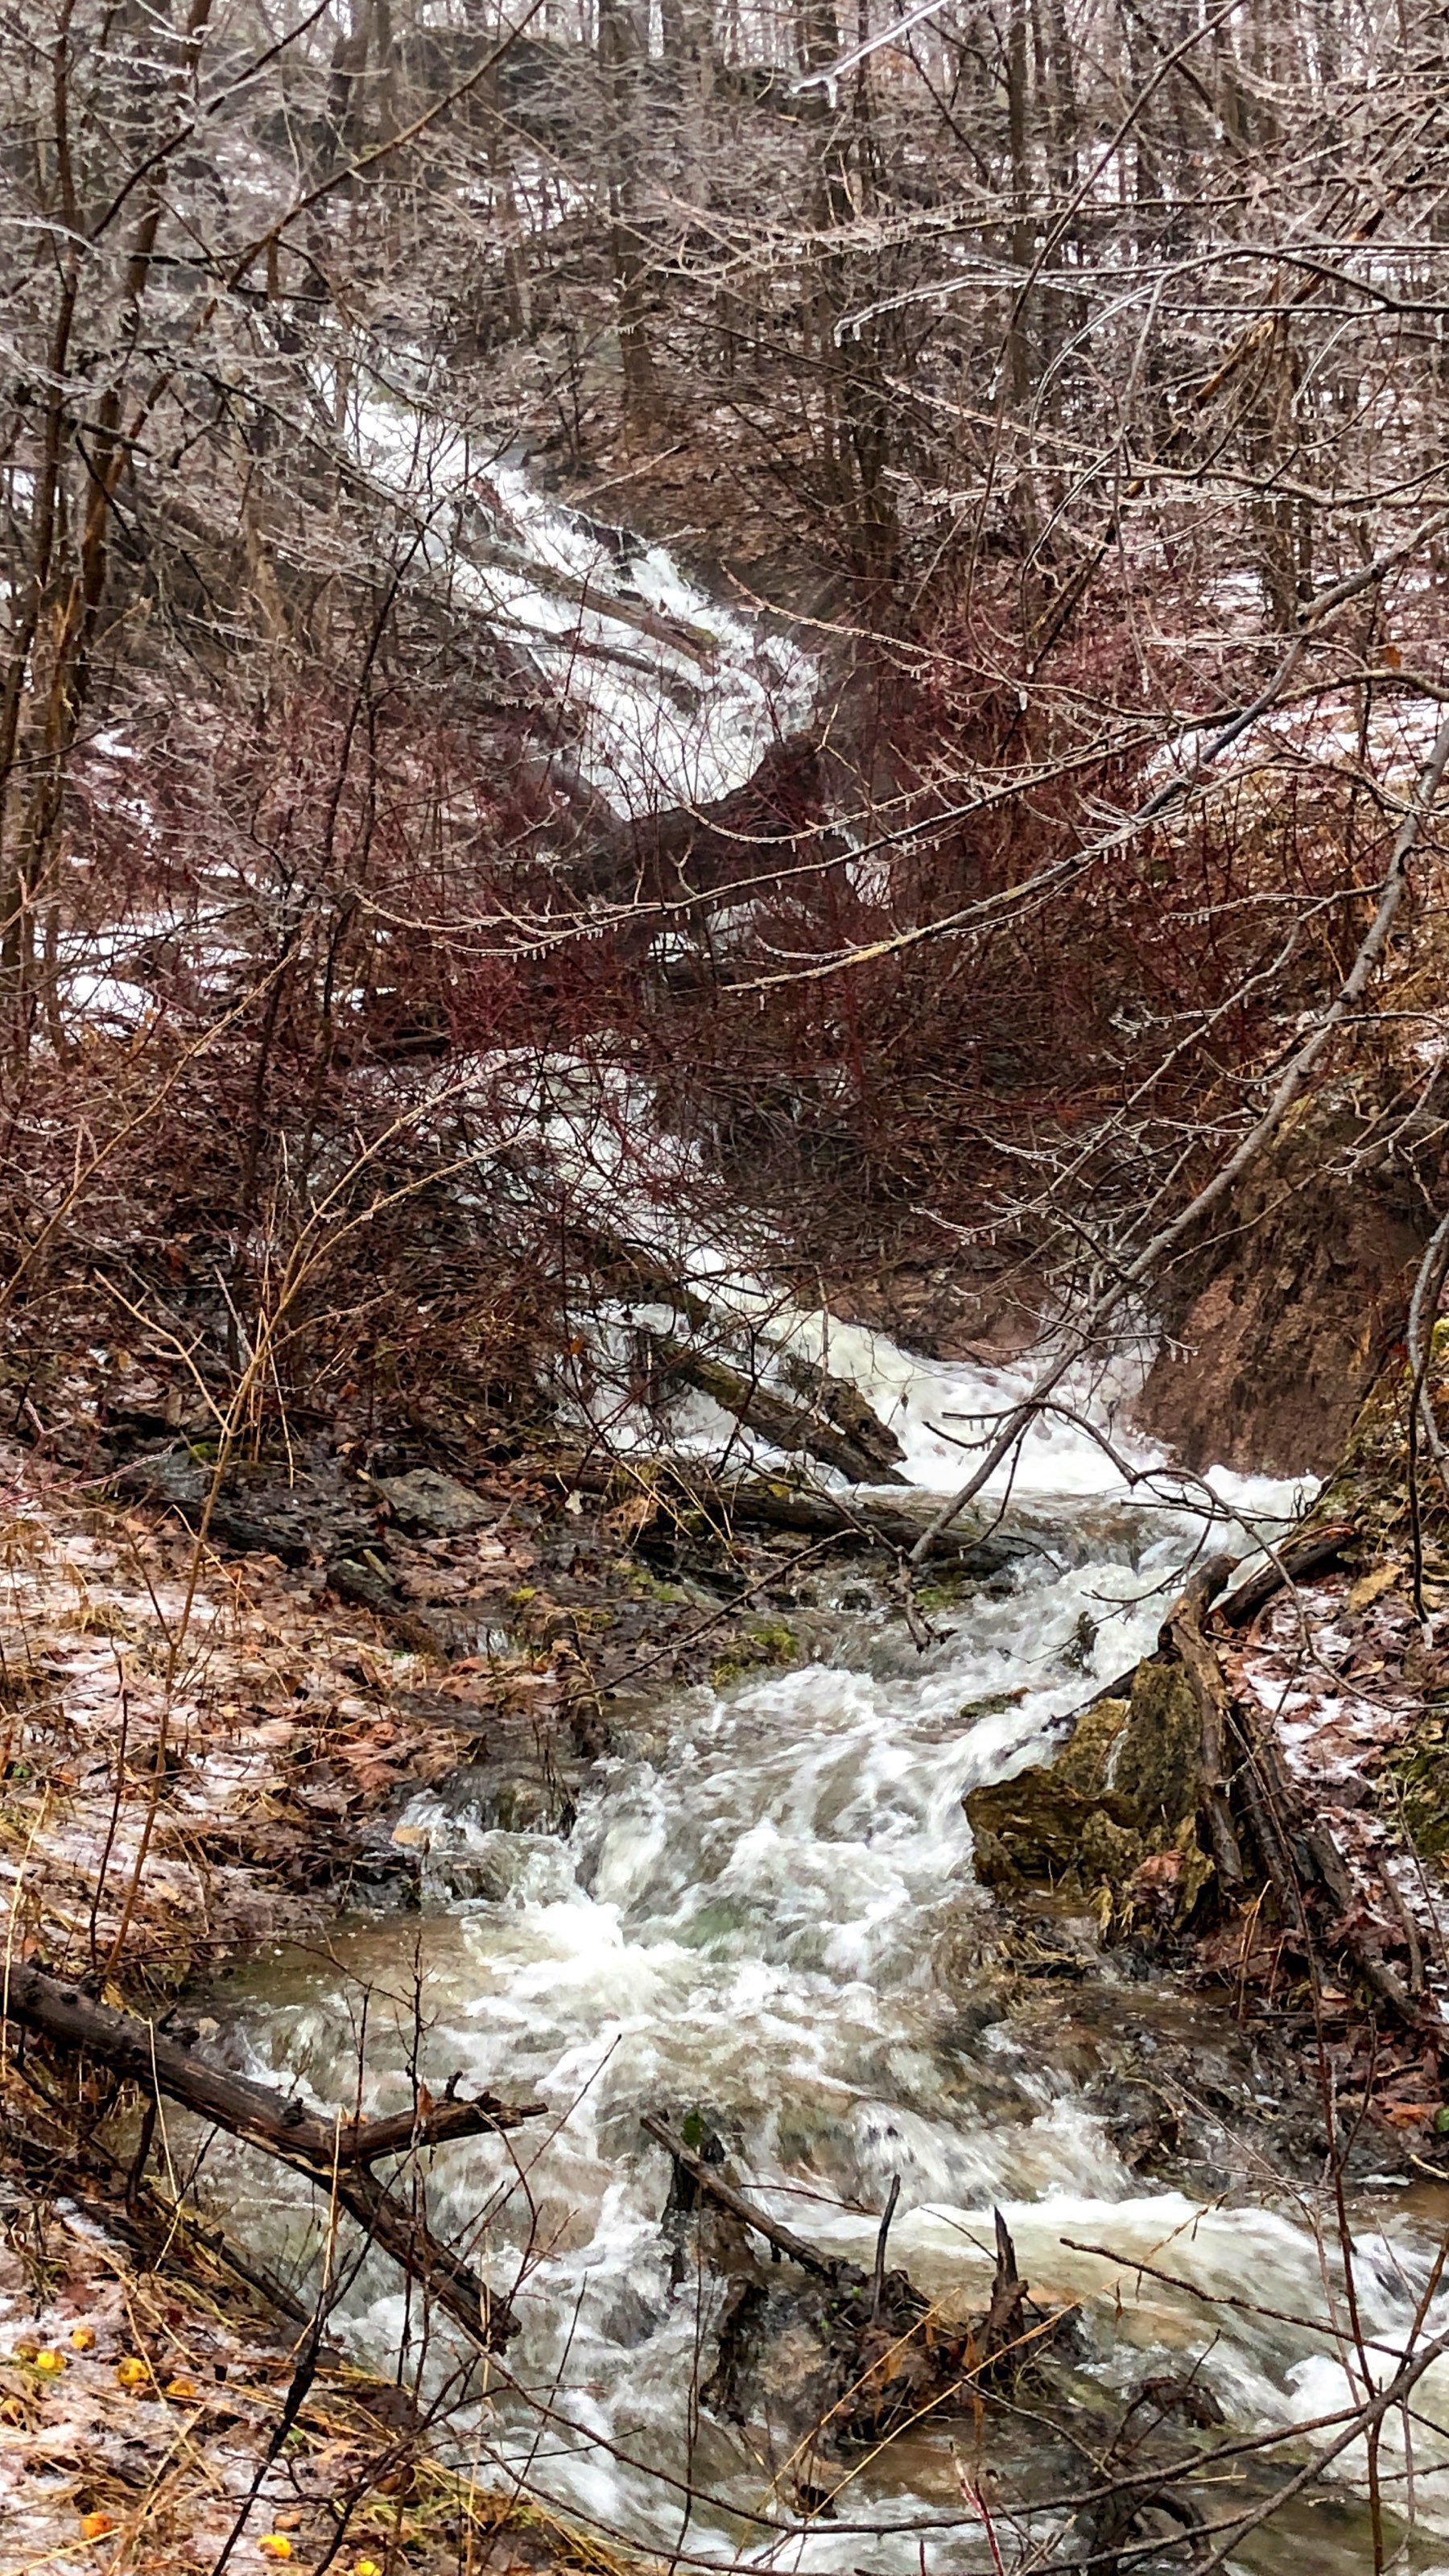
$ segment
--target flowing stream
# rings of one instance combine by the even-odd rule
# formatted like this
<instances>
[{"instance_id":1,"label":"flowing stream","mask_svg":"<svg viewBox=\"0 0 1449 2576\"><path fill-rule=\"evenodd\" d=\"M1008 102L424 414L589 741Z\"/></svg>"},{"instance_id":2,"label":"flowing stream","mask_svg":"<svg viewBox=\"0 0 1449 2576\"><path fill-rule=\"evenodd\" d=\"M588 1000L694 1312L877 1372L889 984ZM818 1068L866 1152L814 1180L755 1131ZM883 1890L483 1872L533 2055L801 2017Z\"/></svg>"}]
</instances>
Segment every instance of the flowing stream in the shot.
<instances>
[{"instance_id":1,"label":"flowing stream","mask_svg":"<svg viewBox=\"0 0 1449 2576\"><path fill-rule=\"evenodd\" d=\"M1085 1429L1063 1423L1032 1436L1014 1485L1041 1552L933 1616L924 1649L886 1602L845 1577L811 1616L812 1658L720 1693L694 1688L637 1715L562 1839L502 1831L455 1798L415 1797L404 1821L428 1843L423 1912L343 1924L324 1959L294 1952L249 1969L227 1998L229 2037L245 2062L330 2101L351 2099L361 2052L377 2108L404 2103L410 2057L435 2091L450 2076L549 2104L550 2128L526 2147L526 2189L496 2140L454 2146L436 2157L434 2223L473 2234L500 2289L526 2264L505 2377L457 2436L490 2475L503 2463L612 2530L714 2562L741 2555L838 2570L988 2566L965 2521L950 2442L977 2443L971 2428L923 2429L854 2473L836 2512L801 2539L789 2458L691 2408L690 2391L708 2371L721 2292L689 2267L674 2281L675 2239L661 2224L668 2160L639 2133L642 2111L702 2109L767 2207L804 2233L868 2266L892 2175L902 2180L891 2254L952 2313L981 2308L990 2281L993 2207L1003 2209L1037 2297L1084 2304L1080 2387L1103 2397L1194 2362L1232 2425L1259 2430L1325 2416L1347 2399L1353 2367L1327 2205L1239 2165L1218 2199L1200 2203L1132 2171L1088 2082L1129 2024L1148 2089L1153 2048L1202 2039L1205 2072L1222 2006L1185 2007L1105 1962L1084 1986L1080 2017L1003 2000L961 1798L1041 1755L1055 1718L1152 1644L1166 1596L1204 1531L1187 1507L1136 1499ZM1435 2214L1385 2190L1360 2211L1356 2277L1364 2332L1392 2346L1406 2335L1433 2256ZM978 1370L919 1364L880 1344L873 1387L917 1444L938 1445L931 1419L999 1404L1011 1388ZM1345 2489L1342 2510L1254 2542L1234 2564L1287 2568L1307 2538L1333 2576L1366 2564L1359 2507ZM305 2261L313 2219L231 2153L225 2188L274 2252ZM369 2267L344 2304L357 2351L378 2361L407 2334L397 2280ZM1414 2433L1420 2515L1437 2520L1434 2421L1449 2423L1449 2384L1436 2364ZM1207 2293L1234 2293L1322 2328L1219 2310L1133 2271L1140 2259ZM1283 1513L1286 1492L1223 1482L1239 1512ZM682 2544L682 2481L699 2489Z\"/></svg>"},{"instance_id":2,"label":"flowing stream","mask_svg":"<svg viewBox=\"0 0 1449 2576\"><path fill-rule=\"evenodd\" d=\"M748 2560L840 2572L989 2568L992 2544L963 2500L961 2476L991 2480L1020 2437L1000 2416L924 2427L850 2469L833 2517L805 2528L791 2441L700 2408L725 2291L662 2221L669 2162L640 2132L643 2112L702 2113L765 2206L823 2247L868 2266L893 2176L902 2186L890 2251L954 2315L985 2305L998 2206L1039 2301L1081 2304L1076 2383L1089 2450L1105 2413L1151 2373L1194 2367L1233 2427L1263 2432L1328 2416L1359 2388L1327 2193L1291 2188L1252 2147L1263 2105L1222 2056L1230 2005L1178 1997L1095 1950L1091 1923L1061 1927L1092 1965L1077 1987L1003 1975L1000 1924L975 1882L963 1794L1042 1757L1057 1719L1149 1647L1183 1568L1207 1538L1206 1497L1116 1430L1100 1385L1031 1435L1010 1478L1009 1507L1034 1544L1009 1575L933 1605L925 1642L889 1596L849 1571L823 1575L799 1662L718 1692L695 1688L616 1715L615 1738L566 1839L504 1830L466 1792L420 1794L398 1822L425 1851L423 1910L350 1919L325 1946L255 1962L225 1992L226 2042L240 2062L333 2104L363 2094L380 2111L410 2102L412 2076L546 2102L550 2120L514 2143L478 2140L439 2152L429 2186L433 2224L463 2236L524 2321L490 2390L451 2411L452 2437L488 2480L505 2469L612 2533L709 2565ZM484 483L487 546L468 552L465 504L475 479L465 440L392 392L361 405L353 435L372 473L427 508L429 559L517 629L572 701L577 759L629 811L715 793L751 772L786 700L799 721L811 695L808 665L693 591L661 553L620 566L584 524L495 460ZM790 1313L773 1332L852 1377L903 1438L909 1474L932 1492L956 1483L971 1425L1022 1391L1010 1373L915 1361L882 1338ZM1428 2281L1445 2195L1383 2186L1355 2211L1359 2325L1389 2370ZM1196 2066L1216 2102L1229 2085L1220 2180L1196 2195L1134 2169L1103 2071L1150 2101ZM309 2193L216 2140L207 2167L250 2239L316 2280L319 2236ZM1369 2559L1351 2452L1338 2495L1248 2542L1233 2565L1353 2576ZM1449 2571L1449 2380L1442 2364L1419 2386L1412 2440L1420 2530L1401 2566ZM395 2273L369 2259L340 2309L358 2354L382 2364L417 2346ZM553 1145L610 1200L620 1172L570 1110ZM1289 1513L1288 1491L1218 1478L1217 1498L1248 1523ZM1403 2494L1404 2432L1390 2425L1384 2464L1390 2517ZM697 1446L732 1428L701 1398L677 1433ZM765 1302L749 1281L734 1291L737 1320ZM1428 2331L1449 2325L1449 2295L1430 2302ZM593 661L568 652L582 615ZM1279 2316L1207 2304L1230 2295Z\"/></svg>"}]
</instances>

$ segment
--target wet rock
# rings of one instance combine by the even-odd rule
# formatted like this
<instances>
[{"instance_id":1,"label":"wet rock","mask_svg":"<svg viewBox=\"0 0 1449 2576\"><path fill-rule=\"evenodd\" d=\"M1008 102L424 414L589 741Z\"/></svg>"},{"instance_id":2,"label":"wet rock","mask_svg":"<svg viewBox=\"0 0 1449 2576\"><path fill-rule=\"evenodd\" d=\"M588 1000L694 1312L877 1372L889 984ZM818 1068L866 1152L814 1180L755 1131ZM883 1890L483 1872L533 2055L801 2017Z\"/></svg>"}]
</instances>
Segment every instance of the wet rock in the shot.
<instances>
[{"instance_id":1,"label":"wet rock","mask_svg":"<svg viewBox=\"0 0 1449 2576\"><path fill-rule=\"evenodd\" d=\"M466 1819L478 1828L512 1834L568 1834L575 1820L578 1794L586 1774L586 1764L557 1757L551 1745L536 1749L522 1745L500 1750L495 1758L469 1763L452 1775L439 1794L446 1814Z\"/></svg>"},{"instance_id":2,"label":"wet rock","mask_svg":"<svg viewBox=\"0 0 1449 2576\"><path fill-rule=\"evenodd\" d=\"M985 1884L1006 1892L1037 1884L1071 1895L1099 1896L1103 1914L1140 1915L1166 1923L1187 1919L1213 1870L1198 1840L1196 1820L1201 1793L1199 1705L1185 1673L1176 1664L1144 1661L1132 1679L1130 1699L1101 1699L1086 1710L1056 1762L1022 1771L1009 1781L971 1790L963 1802L974 1833L976 1873Z\"/></svg>"},{"instance_id":3,"label":"wet rock","mask_svg":"<svg viewBox=\"0 0 1449 2576\"><path fill-rule=\"evenodd\" d=\"M497 1507L448 1474L426 1467L374 1480L374 1489L403 1528L438 1537L460 1536L492 1523L497 1518Z\"/></svg>"},{"instance_id":4,"label":"wet rock","mask_svg":"<svg viewBox=\"0 0 1449 2576\"><path fill-rule=\"evenodd\" d=\"M1128 1725L1129 1703L1105 1699L1087 1711L1054 1764L1031 1767L1007 1781L971 1790L964 1801L974 1837L976 1874L986 1885L1010 1889L1030 1880L1080 1888L1083 1874L1084 1842L1091 1826L1104 1853L1120 1849L1125 1866L1134 1868L1144 1854L1131 1802L1110 1785L1112 1758Z\"/></svg>"},{"instance_id":5,"label":"wet rock","mask_svg":"<svg viewBox=\"0 0 1449 2576\"><path fill-rule=\"evenodd\" d=\"M294 1471L268 1462L230 1461L217 1485L215 1464L184 1445L132 1460L112 1481L126 1497L171 1510L195 1529L205 1517L208 1535L220 1544L245 1553L268 1553L291 1566L359 1554L377 1545L372 1515L359 1509L356 1495L340 1468L324 1467Z\"/></svg>"},{"instance_id":6,"label":"wet rock","mask_svg":"<svg viewBox=\"0 0 1449 2576\"><path fill-rule=\"evenodd\" d=\"M665 2319L636 2286L626 2284L600 2321L600 2332L608 2342L626 2349L637 2349L650 2339Z\"/></svg>"}]
</instances>

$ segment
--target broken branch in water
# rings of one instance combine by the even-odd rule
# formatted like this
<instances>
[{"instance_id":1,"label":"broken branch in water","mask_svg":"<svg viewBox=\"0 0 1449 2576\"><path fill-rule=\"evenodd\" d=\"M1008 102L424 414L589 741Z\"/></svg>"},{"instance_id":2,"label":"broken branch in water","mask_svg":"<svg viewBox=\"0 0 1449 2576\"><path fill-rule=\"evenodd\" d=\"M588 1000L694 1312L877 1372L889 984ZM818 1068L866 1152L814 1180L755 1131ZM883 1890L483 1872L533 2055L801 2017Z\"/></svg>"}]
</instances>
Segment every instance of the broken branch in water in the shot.
<instances>
[{"instance_id":1,"label":"broken branch in water","mask_svg":"<svg viewBox=\"0 0 1449 2576\"><path fill-rule=\"evenodd\" d=\"M705 1296L648 1247L575 1220L570 1230L602 1272L669 1306L695 1328L717 1336L723 1325L775 1364L800 1404L761 1384L757 1369L744 1374L722 1361L656 1336L650 1336L668 1372L691 1379L744 1422L789 1451L800 1450L838 1468L854 1482L904 1483L897 1471L905 1455L901 1443L853 1383L759 1331L751 1318ZM691 1375L695 1362L710 1376Z\"/></svg>"},{"instance_id":2,"label":"broken branch in water","mask_svg":"<svg viewBox=\"0 0 1449 2576\"><path fill-rule=\"evenodd\" d=\"M360 2123L329 2119L263 2085L213 2066L156 2024L96 2001L76 1986L28 1964L11 1968L0 1991L0 2025L10 2022L184 2107L289 2166L338 2202L412 2279L417 2280L481 2350L497 2350L518 2327L507 2301L494 2298L483 2279L378 2180L371 2168L380 2158L470 2135L504 2132L543 2114L543 2104L509 2105L486 2093L471 2100L422 2101L414 2112Z\"/></svg>"},{"instance_id":3,"label":"broken branch in water","mask_svg":"<svg viewBox=\"0 0 1449 2576\"><path fill-rule=\"evenodd\" d=\"M823 2285L822 2291L770 2293L747 2266L720 2328L720 2360L704 2393L706 2404L744 2420L744 2391L772 2331L792 2337L792 2372L819 2404L809 2440L818 2447L826 2433L835 2449L877 2443L929 2415L986 2392L1021 2368L1030 2350L1054 2334L1063 2319L1033 2307L1005 2219L995 2211L996 2262L988 2309L977 2319L945 2319L903 2269L886 2270L887 2239L900 2197L900 2176L893 2175L877 2234L872 2273L825 2252L765 2213L720 2171L718 2140L705 2140L699 2154L658 2114L648 2113L640 2125L672 2156L675 2176L669 2207L677 2209L709 2200Z\"/></svg>"},{"instance_id":4,"label":"broken branch in water","mask_svg":"<svg viewBox=\"0 0 1449 2576\"><path fill-rule=\"evenodd\" d=\"M867 1448L859 1426L843 1430L825 1416L824 1410L795 1403L723 1359L660 1334L650 1333L643 1336L661 1380L677 1379L693 1386L781 1451L806 1454L838 1470L855 1484L902 1484L906 1481L885 1450L887 1441L899 1458L899 1447L872 1415L876 1439Z\"/></svg>"},{"instance_id":5,"label":"broken branch in water","mask_svg":"<svg viewBox=\"0 0 1449 2576\"><path fill-rule=\"evenodd\" d=\"M833 2283L847 2276L857 2280L862 2277L853 2265L822 2254L816 2247L767 2215L726 2180L717 2169L692 2152L681 2137L656 2114L646 2112L640 2121L644 2131L667 2151L697 2189L766 2240L778 2252L817 2276Z\"/></svg>"}]
</instances>

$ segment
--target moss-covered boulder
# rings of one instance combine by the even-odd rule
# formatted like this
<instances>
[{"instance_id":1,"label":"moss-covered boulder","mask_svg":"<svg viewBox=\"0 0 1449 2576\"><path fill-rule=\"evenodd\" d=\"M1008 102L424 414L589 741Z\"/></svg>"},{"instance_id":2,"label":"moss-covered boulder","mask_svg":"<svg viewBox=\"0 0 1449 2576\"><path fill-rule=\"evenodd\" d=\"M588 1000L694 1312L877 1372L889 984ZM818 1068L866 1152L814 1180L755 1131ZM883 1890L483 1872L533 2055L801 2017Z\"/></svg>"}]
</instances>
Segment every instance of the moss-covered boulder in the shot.
<instances>
[{"instance_id":1,"label":"moss-covered boulder","mask_svg":"<svg viewBox=\"0 0 1449 2576\"><path fill-rule=\"evenodd\" d=\"M1125 1924L1141 1913L1180 1922L1193 1911L1213 1871L1198 1839L1196 1821L1202 1793L1202 1728L1199 1704L1188 1675L1177 1663L1151 1660L1138 1665L1129 1699L1101 1699L1084 1712L1057 1760L968 1793L964 1805L973 1830L977 1873L983 1882L1006 1894L1036 1887L1091 1901L1102 1920Z\"/></svg>"},{"instance_id":2,"label":"moss-covered boulder","mask_svg":"<svg viewBox=\"0 0 1449 2576\"><path fill-rule=\"evenodd\" d=\"M1318 1496L1306 1526L1341 1520L1352 1525L1355 1535L1342 1554L1360 1574L1408 1559L1417 1537L1425 1602L1430 1609L1449 1602L1449 1494L1434 1463L1422 1413L1411 1465L1410 1430L1412 1375L1401 1348L1381 1371L1357 1415L1339 1463ZM1423 1397L1442 1443L1449 1446L1449 1321L1436 1324L1426 1361Z\"/></svg>"}]
</instances>

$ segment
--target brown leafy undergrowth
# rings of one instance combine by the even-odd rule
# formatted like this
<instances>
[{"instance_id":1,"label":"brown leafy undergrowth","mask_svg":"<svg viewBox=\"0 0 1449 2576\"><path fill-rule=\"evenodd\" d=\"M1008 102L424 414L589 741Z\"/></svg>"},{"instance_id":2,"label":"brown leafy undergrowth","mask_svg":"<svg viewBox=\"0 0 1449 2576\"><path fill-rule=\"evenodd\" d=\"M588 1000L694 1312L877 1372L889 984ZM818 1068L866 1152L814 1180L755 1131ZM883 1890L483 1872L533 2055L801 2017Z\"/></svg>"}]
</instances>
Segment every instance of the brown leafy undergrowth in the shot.
<instances>
[{"instance_id":1,"label":"brown leafy undergrowth","mask_svg":"<svg viewBox=\"0 0 1449 2576\"><path fill-rule=\"evenodd\" d=\"M349 1604L270 1552L226 1558L185 1526L100 1498L11 1448L0 1456L0 1877L9 1958L37 1955L64 1972L172 1990L244 1947L320 1920L321 1895L364 1861L376 1820L407 1786L441 1779L511 1706L549 1702L551 1657L505 1645L437 1682L432 1657L397 1642L366 1602ZM533 1563L524 1537L494 1547L517 1583Z\"/></svg>"},{"instance_id":2,"label":"brown leafy undergrowth","mask_svg":"<svg viewBox=\"0 0 1449 2576\"><path fill-rule=\"evenodd\" d=\"M459 2569L570 2568L624 2576L618 2559L496 2485L481 2458L445 2469L429 2451L427 2406L403 2388L368 2378L326 2347L313 2359L307 2327L279 2330L248 2311L196 2235L151 2244L104 2199L37 2186L34 2172L0 2168L0 2576L161 2571L200 2576L227 2563L241 2575L281 2565L302 2576L327 2566L342 2576L456 2576Z\"/></svg>"}]
</instances>

